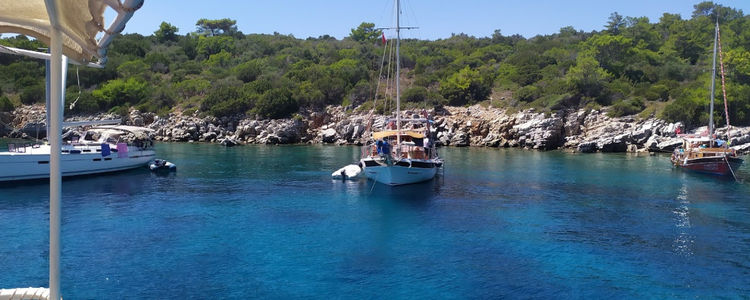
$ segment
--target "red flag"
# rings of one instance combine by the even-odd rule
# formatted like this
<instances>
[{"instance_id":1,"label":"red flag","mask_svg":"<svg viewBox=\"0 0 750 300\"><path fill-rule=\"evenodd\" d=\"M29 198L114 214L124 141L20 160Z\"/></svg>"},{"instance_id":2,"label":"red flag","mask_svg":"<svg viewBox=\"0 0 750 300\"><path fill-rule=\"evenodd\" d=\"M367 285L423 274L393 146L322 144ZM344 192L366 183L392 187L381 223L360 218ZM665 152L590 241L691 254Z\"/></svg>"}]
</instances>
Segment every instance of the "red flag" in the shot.
<instances>
[{"instance_id":1,"label":"red flag","mask_svg":"<svg viewBox=\"0 0 750 300\"><path fill-rule=\"evenodd\" d=\"M382 35L382 43L385 44L386 44L386 38L383 32Z\"/></svg>"}]
</instances>

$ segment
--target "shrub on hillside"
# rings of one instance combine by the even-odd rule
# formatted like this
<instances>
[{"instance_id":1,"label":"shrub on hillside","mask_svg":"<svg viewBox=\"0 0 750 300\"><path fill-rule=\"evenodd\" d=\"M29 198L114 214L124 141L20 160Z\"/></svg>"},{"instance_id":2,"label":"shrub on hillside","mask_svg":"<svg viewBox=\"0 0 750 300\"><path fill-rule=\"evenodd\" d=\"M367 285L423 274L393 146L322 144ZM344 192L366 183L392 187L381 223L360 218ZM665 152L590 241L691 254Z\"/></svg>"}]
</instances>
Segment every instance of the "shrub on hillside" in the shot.
<instances>
[{"instance_id":1,"label":"shrub on hillside","mask_svg":"<svg viewBox=\"0 0 750 300\"><path fill-rule=\"evenodd\" d=\"M13 104L8 97L4 96L0 96L0 112L10 112L14 110L15 108Z\"/></svg>"},{"instance_id":2,"label":"shrub on hillside","mask_svg":"<svg viewBox=\"0 0 750 300\"><path fill-rule=\"evenodd\" d=\"M297 102L292 99L291 94L288 90L278 89L272 89L264 94L257 102L253 111L255 113L262 117L276 119L288 117L299 109Z\"/></svg>"},{"instance_id":3,"label":"shrub on hillside","mask_svg":"<svg viewBox=\"0 0 750 300\"><path fill-rule=\"evenodd\" d=\"M428 92L426 88L421 86L416 86L408 89L402 94L402 97L408 102L423 102L427 97Z\"/></svg>"},{"instance_id":4,"label":"shrub on hillside","mask_svg":"<svg viewBox=\"0 0 750 300\"><path fill-rule=\"evenodd\" d=\"M20 99L23 104L31 104L36 103L45 102L45 87L42 83L29 86L25 87L21 90Z\"/></svg>"},{"instance_id":5,"label":"shrub on hillside","mask_svg":"<svg viewBox=\"0 0 750 300\"><path fill-rule=\"evenodd\" d=\"M643 99L639 97L635 97L627 100L620 101L612 105L610 110L607 114L611 117L619 117L623 116L636 114L642 111L645 107Z\"/></svg>"}]
</instances>

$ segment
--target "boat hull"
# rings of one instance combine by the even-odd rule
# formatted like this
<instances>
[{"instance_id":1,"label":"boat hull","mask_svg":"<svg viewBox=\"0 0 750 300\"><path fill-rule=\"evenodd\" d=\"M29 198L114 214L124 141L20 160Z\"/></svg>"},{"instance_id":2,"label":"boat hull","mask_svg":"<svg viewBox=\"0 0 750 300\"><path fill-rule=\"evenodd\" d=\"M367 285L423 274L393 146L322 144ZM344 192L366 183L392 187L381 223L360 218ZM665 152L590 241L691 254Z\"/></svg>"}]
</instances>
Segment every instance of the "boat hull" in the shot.
<instances>
[{"instance_id":1,"label":"boat hull","mask_svg":"<svg viewBox=\"0 0 750 300\"><path fill-rule=\"evenodd\" d=\"M431 180L436 175L437 167L433 162L430 167L420 167L395 165L382 165L372 166L372 163L365 163L363 160L364 170L364 175L368 178L387 185L400 185L411 184Z\"/></svg>"},{"instance_id":2,"label":"boat hull","mask_svg":"<svg viewBox=\"0 0 750 300\"><path fill-rule=\"evenodd\" d=\"M706 158L698 158L679 161L675 161L675 165L689 171L720 176L732 176L734 170L737 170L742 164L742 159L734 157L727 157L726 159L723 157L710 157Z\"/></svg>"},{"instance_id":3,"label":"boat hull","mask_svg":"<svg viewBox=\"0 0 750 300\"><path fill-rule=\"evenodd\" d=\"M150 160L154 159L155 153L153 150L129 150L127 155L119 155L115 152L108 156L104 156L100 153L93 151L90 153L63 153L61 156L61 172L64 177L71 176L95 174L119 171L146 166ZM0 153L0 181L8 181L38 179L49 178L50 167L49 164L50 157L49 152L49 148L35 149L26 153L10 153L6 152Z\"/></svg>"}]
</instances>

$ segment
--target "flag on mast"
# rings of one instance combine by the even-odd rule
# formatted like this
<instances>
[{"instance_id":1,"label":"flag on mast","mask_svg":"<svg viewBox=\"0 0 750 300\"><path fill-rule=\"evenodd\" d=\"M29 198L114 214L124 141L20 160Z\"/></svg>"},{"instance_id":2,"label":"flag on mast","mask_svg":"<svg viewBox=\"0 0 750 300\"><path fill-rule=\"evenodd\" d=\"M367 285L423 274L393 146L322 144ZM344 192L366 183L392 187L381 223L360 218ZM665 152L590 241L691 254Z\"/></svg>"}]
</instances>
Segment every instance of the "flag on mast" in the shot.
<instances>
[{"instance_id":1,"label":"flag on mast","mask_svg":"<svg viewBox=\"0 0 750 300\"><path fill-rule=\"evenodd\" d=\"M386 38L383 32L382 35L382 42L385 46L386 42Z\"/></svg>"}]
</instances>

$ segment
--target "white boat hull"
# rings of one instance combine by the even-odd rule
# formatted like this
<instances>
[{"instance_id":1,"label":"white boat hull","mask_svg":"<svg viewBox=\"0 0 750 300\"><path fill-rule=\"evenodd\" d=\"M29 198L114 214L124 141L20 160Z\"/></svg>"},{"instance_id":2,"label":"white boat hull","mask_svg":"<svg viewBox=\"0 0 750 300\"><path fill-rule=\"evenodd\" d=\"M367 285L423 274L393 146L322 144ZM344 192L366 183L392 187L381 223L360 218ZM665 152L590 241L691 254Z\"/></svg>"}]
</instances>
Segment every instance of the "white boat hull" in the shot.
<instances>
[{"instance_id":1,"label":"white boat hull","mask_svg":"<svg viewBox=\"0 0 750 300\"><path fill-rule=\"evenodd\" d=\"M368 178L387 185L402 185L416 183L431 180L436 175L437 167L424 168L393 165L380 165L378 166L366 166L364 169L364 175Z\"/></svg>"},{"instance_id":2,"label":"white boat hull","mask_svg":"<svg viewBox=\"0 0 750 300\"><path fill-rule=\"evenodd\" d=\"M96 151L97 147L89 147L89 151L75 154L65 152L61 156L61 168L62 176L71 176L113 172L146 166L154 157L156 153L152 150L138 150L134 147L130 147L126 155L114 152L104 158L101 153ZM49 178L49 162L50 158L48 146L43 145L38 148L28 148L27 153L5 152L0 153L0 181L7 181L37 179Z\"/></svg>"}]
</instances>

